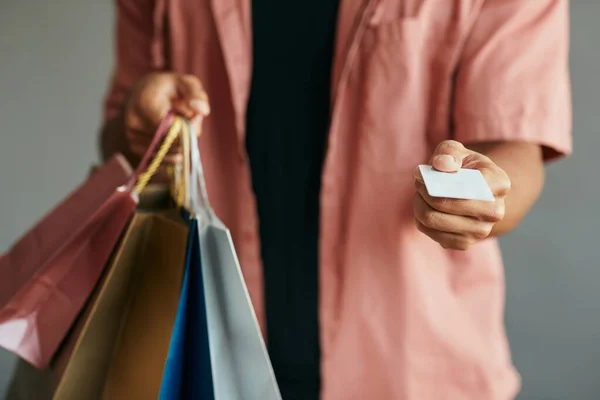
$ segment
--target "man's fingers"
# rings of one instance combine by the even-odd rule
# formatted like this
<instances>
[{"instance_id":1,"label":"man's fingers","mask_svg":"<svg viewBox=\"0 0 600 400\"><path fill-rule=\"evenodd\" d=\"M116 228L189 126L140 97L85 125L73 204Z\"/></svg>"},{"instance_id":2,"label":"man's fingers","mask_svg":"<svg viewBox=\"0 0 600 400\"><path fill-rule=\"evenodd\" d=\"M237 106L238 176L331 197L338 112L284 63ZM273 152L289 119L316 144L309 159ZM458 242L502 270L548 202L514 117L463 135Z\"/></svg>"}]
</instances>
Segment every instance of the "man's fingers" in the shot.
<instances>
[{"instance_id":1,"label":"man's fingers","mask_svg":"<svg viewBox=\"0 0 600 400\"><path fill-rule=\"evenodd\" d=\"M495 197L506 197L511 189L511 181L508 175L504 170L493 163L489 163L477 169L479 169L490 188Z\"/></svg>"},{"instance_id":2,"label":"man's fingers","mask_svg":"<svg viewBox=\"0 0 600 400\"><path fill-rule=\"evenodd\" d=\"M424 200L420 194L416 194L414 200L414 211L415 219L420 222L423 226L438 231L459 234L468 236L478 240L486 238L490 233L493 227L493 223L483 221L473 218L464 216L445 213L433 208Z\"/></svg>"},{"instance_id":3,"label":"man's fingers","mask_svg":"<svg viewBox=\"0 0 600 400\"><path fill-rule=\"evenodd\" d=\"M177 82L177 90L183 100L187 102L188 107L195 112L205 116L210 113L210 109L207 95L199 79L192 75L183 75L178 77ZM192 118L193 116L188 117Z\"/></svg>"},{"instance_id":4,"label":"man's fingers","mask_svg":"<svg viewBox=\"0 0 600 400\"><path fill-rule=\"evenodd\" d=\"M447 140L440 143L435 150L431 159L431 164L436 170L444 172L456 172L463 164L463 159L471 152L464 147L461 143L453 140Z\"/></svg>"},{"instance_id":5,"label":"man's fingers","mask_svg":"<svg viewBox=\"0 0 600 400\"><path fill-rule=\"evenodd\" d=\"M493 202L472 200L456 199L433 197L429 195L425 186L422 182L415 181L415 186L419 195L430 207L440 212L460 216L468 217L491 223L496 223L503 219L505 212L504 202L499 200Z\"/></svg>"},{"instance_id":6,"label":"man's fingers","mask_svg":"<svg viewBox=\"0 0 600 400\"><path fill-rule=\"evenodd\" d=\"M443 154L441 155L436 155L432 160L432 166L437 170L443 172L456 172L462 166L461 161L454 156L449 154Z\"/></svg>"},{"instance_id":7,"label":"man's fingers","mask_svg":"<svg viewBox=\"0 0 600 400\"><path fill-rule=\"evenodd\" d=\"M182 99L177 99L172 101L172 110L177 114L189 120L191 120L196 117L200 113L197 109L191 106L189 101Z\"/></svg>"},{"instance_id":8,"label":"man's fingers","mask_svg":"<svg viewBox=\"0 0 600 400\"><path fill-rule=\"evenodd\" d=\"M444 172L455 172L460 168L479 169L494 164L489 158L479 153L473 151L467 148L460 142L452 140L445 140L438 145L434 151L431 160L431 164L436 170Z\"/></svg>"},{"instance_id":9,"label":"man's fingers","mask_svg":"<svg viewBox=\"0 0 600 400\"><path fill-rule=\"evenodd\" d=\"M417 166L414 171L413 173L413 177L416 185L418 183L424 184L424 180L422 176L422 174L419 167Z\"/></svg>"},{"instance_id":10,"label":"man's fingers","mask_svg":"<svg viewBox=\"0 0 600 400\"><path fill-rule=\"evenodd\" d=\"M125 117L125 125L128 132L127 133L128 135L139 136L145 136L155 131L158 125L152 118L145 116L145 113L140 112L139 108L134 104L131 109L129 109Z\"/></svg>"},{"instance_id":11,"label":"man's fingers","mask_svg":"<svg viewBox=\"0 0 600 400\"><path fill-rule=\"evenodd\" d=\"M207 94L203 91L202 94L201 99L194 99L190 100L190 106L197 111L199 115L208 116L210 113L210 106Z\"/></svg>"},{"instance_id":12,"label":"man's fingers","mask_svg":"<svg viewBox=\"0 0 600 400\"><path fill-rule=\"evenodd\" d=\"M172 109L172 99L177 98L177 94L175 84L173 77L169 74L160 74L149 80L143 88L132 97L131 102L133 103L130 109L130 113L136 113L140 119L144 121L149 130L148 132L153 132L167 113Z\"/></svg>"},{"instance_id":13,"label":"man's fingers","mask_svg":"<svg viewBox=\"0 0 600 400\"><path fill-rule=\"evenodd\" d=\"M202 99L203 97L204 89L200 81L196 76L187 74L189 75L178 75L176 79L177 89L178 93L183 97L190 99Z\"/></svg>"},{"instance_id":14,"label":"man's fingers","mask_svg":"<svg viewBox=\"0 0 600 400\"><path fill-rule=\"evenodd\" d=\"M168 112L172 111L191 121L198 122L202 116L206 116L210 112L207 96L198 78L192 75L181 75L170 73L151 74L140 80L132 94L126 109L125 120L126 133L130 148L134 154L141 156L146 152L161 121ZM165 161L169 163L181 162L182 155L178 140L171 148Z\"/></svg>"}]
</instances>

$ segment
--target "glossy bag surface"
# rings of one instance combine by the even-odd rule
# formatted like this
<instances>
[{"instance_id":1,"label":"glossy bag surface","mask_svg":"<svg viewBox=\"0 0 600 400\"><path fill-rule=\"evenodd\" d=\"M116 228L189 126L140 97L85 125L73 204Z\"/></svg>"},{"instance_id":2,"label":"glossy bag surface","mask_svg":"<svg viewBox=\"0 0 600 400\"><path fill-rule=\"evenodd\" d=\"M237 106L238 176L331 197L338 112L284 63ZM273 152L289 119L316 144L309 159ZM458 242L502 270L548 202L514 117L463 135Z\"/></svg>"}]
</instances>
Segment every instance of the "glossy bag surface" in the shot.
<instances>
[{"instance_id":1,"label":"glossy bag surface","mask_svg":"<svg viewBox=\"0 0 600 400\"><path fill-rule=\"evenodd\" d=\"M38 368L45 368L48 364L95 286L112 251L136 206L136 200L127 191L117 191L118 187L126 183L132 171L121 157L115 157L96 171L90 178L27 233L6 253L0 259L0 345L16 354Z\"/></svg>"}]
</instances>

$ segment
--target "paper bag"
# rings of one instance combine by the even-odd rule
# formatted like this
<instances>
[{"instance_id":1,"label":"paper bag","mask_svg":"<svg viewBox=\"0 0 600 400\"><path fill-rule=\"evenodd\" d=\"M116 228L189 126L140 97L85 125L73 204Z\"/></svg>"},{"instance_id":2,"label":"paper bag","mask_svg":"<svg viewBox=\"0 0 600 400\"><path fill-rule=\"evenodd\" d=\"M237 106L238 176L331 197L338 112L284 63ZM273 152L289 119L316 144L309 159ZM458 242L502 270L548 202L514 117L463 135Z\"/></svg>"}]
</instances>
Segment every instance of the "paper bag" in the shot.
<instances>
[{"instance_id":1,"label":"paper bag","mask_svg":"<svg viewBox=\"0 0 600 400\"><path fill-rule=\"evenodd\" d=\"M118 350L120 334L130 320L128 314L133 297L140 295L137 283L146 280L144 266L149 264L145 261L153 254L147 251L147 247L155 247L152 251L174 259L181 271L184 267L177 257L184 247L187 233L187 228L178 216L173 217L173 212L163 211L169 205L169 195L165 188L150 188L140 197L140 207L144 207L146 211L138 211L134 216L106 271L105 275L77 323L48 369L41 371L24 362L19 363L6 400L87 399L101 399L114 354ZM156 363L156 374L161 375L163 361ZM171 245L171 240L178 241L179 254ZM172 321L168 319L163 321L166 327L172 326ZM169 235L169 240L161 240L162 235ZM178 293L179 287L172 288Z\"/></svg>"},{"instance_id":2,"label":"paper bag","mask_svg":"<svg viewBox=\"0 0 600 400\"><path fill-rule=\"evenodd\" d=\"M198 239L198 228L197 220L188 216L189 228L184 280L180 296L179 305L171 340L167 361L163 375L159 399L163 400L180 399L196 399L209 400L214 399L205 302L201 262L200 245Z\"/></svg>"},{"instance_id":3,"label":"paper bag","mask_svg":"<svg viewBox=\"0 0 600 400\"><path fill-rule=\"evenodd\" d=\"M147 225L147 217L140 218L136 215L133 219L103 277L83 313L78 319L73 330L69 334L49 367L44 370L39 370L23 360L19 360L6 400L51 400L62 377L61 394L55 398L78 398L73 396L79 389L83 393L100 393L104 380L114 345L117 341L121 319L126 309L129 290L135 275L135 257L142 244Z\"/></svg>"},{"instance_id":4,"label":"paper bag","mask_svg":"<svg viewBox=\"0 0 600 400\"><path fill-rule=\"evenodd\" d=\"M198 239L198 223L196 218L189 213L190 203L189 176L190 172L190 140L197 140L190 137L192 131L183 131L181 138L183 157L183 163L172 170L171 179L173 184L171 188L172 196L182 210L183 218L187 221L189 226L184 279L179 300L179 304L165 369L163 374L159 400L183 399L198 399L209 400L214 399L205 301L201 262L200 245Z\"/></svg>"},{"instance_id":5,"label":"paper bag","mask_svg":"<svg viewBox=\"0 0 600 400\"><path fill-rule=\"evenodd\" d=\"M115 157L97 171L78 189L44 218L0 258L0 345L39 367L45 367L65 335L93 287L112 249L129 217L129 213L133 210L124 197L125 193L116 194L117 187L126 182L131 172L121 157ZM67 286L72 283L71 277L84 280L76 290ZM93 261L89 258L91 252L95 254Z\"/></svg>"},{"instance_id":6,"label":"paper bag","mask_svg":"<svg viewBox=\"0 0 600 400\"><path fill-rule=\"evenodd\" d=\"M148 221L149 225L143 248L134 262L140 270L130 293L126 316L121 323L118 341L111 360L102 395L102 399L154 399L158 398L162 376L167 357L170 339L175 319L182 282L185 258L187 237L187 226L179 221L174 221L162 216L154 216ZM81 391L77 391L81 398L90 399L94 397L81 397Z\"/></svg>"},{"instance_id":7,"label":"paper bag","mask_svg":"<svg viewBox=\"0 0 600 400\"><path fill-rule=\"evenodd\" d=\"M200 157L197 140L191 140L192 156L192 175L190 179L191 197L191 209L198 217L201 260L205 292L206 308L214 394L215 400L282 400L274 373L237 257L229 231L215 214L209 203ZM191 131L192 127L185 125ZM191 137L195 137L192 131Z\"/></svg>"},{"instance_id":8,"label":"paper bag","mask_svg":"<svg viewBox=\"0 0 600 400\"><path fill-rule=\"evenodd\" d=\"M157 169L169 148L179 133L179 126L173 126L167 135L173 117L169 115L161 124L136 173L129 180L126 186L112 186L116 182L120 182L128 173L120 158L114 159L28 233L6 254L0 258L0 345L39 368L46 368L96 285L119 238L136 207L137 195L141 192ZM155 158L154 152L165 139Z\"/></svg>"}]
</instances>

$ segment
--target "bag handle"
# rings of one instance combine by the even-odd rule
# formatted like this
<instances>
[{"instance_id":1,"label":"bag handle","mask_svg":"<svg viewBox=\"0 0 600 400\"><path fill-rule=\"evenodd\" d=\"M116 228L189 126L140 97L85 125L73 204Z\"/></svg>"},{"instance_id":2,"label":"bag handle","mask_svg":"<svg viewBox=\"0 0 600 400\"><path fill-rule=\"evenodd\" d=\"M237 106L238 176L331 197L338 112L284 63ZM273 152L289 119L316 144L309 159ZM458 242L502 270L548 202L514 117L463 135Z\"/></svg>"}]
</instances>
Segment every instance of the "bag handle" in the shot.
<instances>
[{"instance_id":1,"label":"bag handle","mask_svg":"<svg viewBox=\"0 0 600 400\"><path fill-rule=\"evenodd\" d=\"M171 165L167 168L170 180L170 187L171 197L174 199L177 209L184 208L189 210L190 206L189 202L190 196L189 186L190 172L190 138L187 128L180 129L180 136L182 155L183 160L181 164Z\"/></svg>"},{"instance_id":2,"label":"bag handle","mask_svg":"<svg viewBox=\"0 0 600 400\"><path fill-rule=\"evenodd\" d=\"M189 135L185 121L182 121L181 138L182 146L183 160L180 177L181 181L180 193L180 206L189 209L190 205L189 198L190 200L190 173L189 173L191 166L191 139Z\"/></svg>"},{"instance_id":3,"label":"bag handle","mask_svg":"<svg viewBox=\"0 0 600 400\"><path fill-rule=\"evenodd\" d=\"M182 126L182 122L180 118L175 118L172 113L168 113L161 121L152 140L135 172L126 188L138 195L145 189L151 179L156 173L172 145L180 133ZM156 152L156 155L152 155Z\"/></svg>"},{"instance_id":4,"label":"bag handle","mask_svg":"<svg viewBox=\"0 0 600 400\"><path fill-rule=\"evenodd\" d=\"M190 145L190 163L189 190L189 201L190 211L194 214L201 214L209 224L216 219L216 215L210 204L205 179L198 143L197 135L193 127L190 122L185 120L182 129L188 134ZM200 130L203 121L202 117L199 117L198 125Z\"/></svg>"}]
</instances>

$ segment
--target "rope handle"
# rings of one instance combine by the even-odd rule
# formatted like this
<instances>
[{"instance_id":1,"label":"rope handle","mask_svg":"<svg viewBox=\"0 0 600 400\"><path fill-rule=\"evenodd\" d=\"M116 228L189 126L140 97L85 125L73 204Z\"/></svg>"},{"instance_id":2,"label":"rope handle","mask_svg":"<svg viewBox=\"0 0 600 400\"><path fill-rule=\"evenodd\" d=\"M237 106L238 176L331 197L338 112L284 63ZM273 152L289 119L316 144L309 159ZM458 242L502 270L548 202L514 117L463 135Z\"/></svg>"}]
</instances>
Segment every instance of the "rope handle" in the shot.
<instances>
[{"instance_id":1,"label":"rope handle","mask_svg":"<svg viewBox=\"0 0 600 400\"><path fill-rule=\"evenodd\" d=\"M167 154L180 133L182 129L182 121L174 117L173 113L168 113L161 122L136 171L127 186L129 190L139 195L147 186L152 177L155 175ZM153 155L156 150L156 155Z\"/></svg>"},{"instance_id":2,"label":"rope handle","mask_svg":"<svg viewBox=\"0 0 600 400\"><path fill-rule=\"evenodd\" d=\"M174 200L177 208L185 208L189 210L190 188L189 177L190 165L190 140L189 133L186 128L186 124L182 121L182 128L180 131L180 137L183 163L167 167L170 180L170 190L171 196Z\"/></svg>"},{"instance_id":3,"label":"rope handle","mask_svg":"<svg viewBox=\"0 0 600 400\"><path fill-rule=\"evenodd\" d=\"M174 167L170 169L170 173L172 181L172 195L179 207L185 207L194 215L201 215L210 223L215 217L214 211L210 205L198 143L198 136L190 122L180 117L173 117L171 126L159 151L145 172L140 174L135 190L138 194L143 190L147 183L157 170L169 149L177 137L181 134L181 139L184 161L183 166ZM198 121L198 129L201 130L203 120L201 116Z\"/></svg>"},{"instance_id":4,"label":"rope handle","mask_svg":"<svg viewBox=\"0 0 600 400\"><path fill-rule=\"evenodd\" d=\"M163 161L169 150L180 133L181 127L181 121L175 120L168 132L162 144L157 153L145 171L140 174L135 185L134 190L138 195L145 189L150 180L156 173Z\"/></svg>"}]
</instances>

